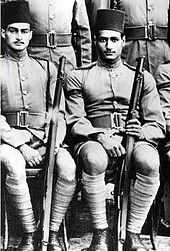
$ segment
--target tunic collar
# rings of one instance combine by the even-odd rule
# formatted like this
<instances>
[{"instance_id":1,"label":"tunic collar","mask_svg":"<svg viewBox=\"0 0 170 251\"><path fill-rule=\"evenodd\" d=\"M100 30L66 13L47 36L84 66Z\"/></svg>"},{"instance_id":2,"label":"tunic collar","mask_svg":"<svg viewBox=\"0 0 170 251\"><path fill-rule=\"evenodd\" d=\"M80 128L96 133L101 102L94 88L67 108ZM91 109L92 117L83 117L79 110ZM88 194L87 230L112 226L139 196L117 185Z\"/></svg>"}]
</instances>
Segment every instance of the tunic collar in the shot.
<instances>
[{"instance_id":1,"label":"tunic collar","mask_svg":"<svg viewBox=\"0 0 170 251\"><path fill-rule=\"evenodd\" d=\"M11 49L7 47L6 49L5 56L11 60L17 62L22 62L28 59L29 56L28 55L27 50L22 51L18 53L17 51L17 53L12 50Z\"/></svg>"},{"instance_id":2,"label":"tunic collar","mask_svg":"<svg viewBox=\"0 0 170 251\"><path fill-rule=\"evenodd\" d=\"M110 71L115 70L121 68L123 64L120 58L120 60L119 60L115 63L111 65L108 64L103 61L99 58L98 57L97 64L98 66L106 68L108 70L112 70Z\"/></svg>"}]
</instances>

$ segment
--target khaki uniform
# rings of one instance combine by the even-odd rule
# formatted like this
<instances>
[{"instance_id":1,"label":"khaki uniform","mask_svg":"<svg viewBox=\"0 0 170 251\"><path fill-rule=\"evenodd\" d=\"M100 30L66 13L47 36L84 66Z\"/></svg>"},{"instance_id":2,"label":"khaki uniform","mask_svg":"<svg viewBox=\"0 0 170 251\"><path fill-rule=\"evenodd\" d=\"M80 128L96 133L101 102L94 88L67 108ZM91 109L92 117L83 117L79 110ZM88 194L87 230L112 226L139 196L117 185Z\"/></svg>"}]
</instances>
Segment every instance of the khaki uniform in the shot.
<instances>
[{"instance_id":1,"label":"khaki uniform","mask_svg":"<svg viewBox=\"0 0 170 251\"><path fill-rule=\"evenodd\" d=\"M1 58L1 88L1 112L5 117L10 126L15 127L11 129L12 136L3 134L4 141L15 147L30 141L33 134L37 137L42 140L46 137L45 133L45 129L47 125L49 117L48 116L47 109L49 109L52 103L52 99L54 92L56 81L57 71L54 65L50 62L48 74L48 65L46 60L33 59L27 55L20 60L15 59L10 55L6 54L5 56ZM19 111L28 112L28 129L16 129L17 124L17 118ZM60 115L60 128L62 128L61 132L59 133L60 137L59 141L62 142L64 137L65 130L64 113L64 97L62 97L62 107ZM51 77L50 84L50 91L48 99L48 106L47 103L47 98L44 94L47 88L48 78Z\"/></svg>"},{"instance_id":2,"label":"khaki uniform","mask_svg":"<svg viewBox=\"0 0 170 251\"><path fill-rule=\"evenodd\" d=\"M46 141L47 137L47 130L49 123L49 116L55 88L57 73L57 69L52 63L48 63L47 60L37 59L30 57L26 53L19 59L14 57L14 55L8 49L6 53L0 60L1 74L0 78L1 94L1 106L0 127L0 137L2 143L0 147L0 159L3 169L6 173L6 186L13 205L21 221L24 232L35 232L35 222L28 187L26 180L26 174L25 170L26 162L22 154L18 149L19 145L26 144L31 145L39 140ZM66 203L69 203L74 192L75 181L71 182L68 186L66 181L66 189L71 186L66 194L65 192L63 182L58 179L55 186L56 192L54 194L53 207L59 218L51 216L51 218L56 230L56 220L58 220L58 225L60 225L62 218L65 213L68 204L61 210L61 204L55 198L56 194L59 190L57 182L61 183L64 195L60 193L61 198L67 194ZM65 174L64 178L67 179L67 174L70 180L69 174L63 169L75 170L74 163L68 152L64 148L59 148L59 151L56 157L56 164L59 175L62 173L61 168ZM62 94L59 115L58 131L57 136L57 142L61 145L64 139L66 130L65 117L65 102L63 92ZM56 204L60 209L60 214L57 213ZM71 176L72 181L74 176Z\"/></svg>"},{"instance_id":3,"label":"khaki uniform","mask_svg":"<svg viewBox=\"0 0 170 251\"><path fill-rule=\"evenodd\" d=\"M136 66L136 58L144 55L146 58L146 69L150 72L154 74L156 69L160 63L162 63L170 59L170 51L167 40L168 13L169 4L169 0L163 0L165 1L157 0L138 0L134 1L128 0L117 0L119 9L124 10L126 14L125 23L126 46L123 51L122 57L131 65Z\"/></svg>"},{"instance_id":4,"label":"khaki uniform","mask_svg":"<svg viewBox=\"0 0 170 251\"><path fill-rule=\"evenodd\" d=\"M99 132L103 128L111 128L117 125L117 117L121 126L124 126L129 104L135 71L130 67L120 61L112 67L108 67L99 60L97 62L86 67L75 70L70 73L67 79L66 90L66 100L68 116L68 125L70 125L71 138L72 142L75 140L74 148L76 151L78 146L77 156L82 168L86 165L87 170L105 170L108 166L109 162L107 153L101 144L91 136ZM156 195L159 185L159 156L155 147L160 139L164 138L165 128L165 123L161 109L160 101L155 82L151 74L146 71L144 73L144 84L140 106L139 117L142 127L143 139L136 142L134 148L132 157L135 170L136 170L136 178L134 184L131 188L130 197L131 203L129 216L127 230L134 233L140 233L151 205ZM90 206L94 227L97 229L103 229L107 227L106 217L104 212L105 208L104 191L104 174L100 171L98 175L94 174L94 176L85 171L82 176L85 193L87 199ZM143 206L141 209L141 203Z\"/></svg>"},{"instance_id":5,"label":"khaki uniform","mask_svg":"<svg viewBox=\"0 0 170 251\"><path fill-rule=\"evenodd\" d=\"M30 45L29 51L30 55L36 56L50 60L58 63L59 56L65 55L67 58L68 69L71 69L76 66L80 66L91 62L91 36L87 13L85 5L84 0L66 0L62 1L58 0L42 0L44 1L38 0L29 0L30 9L33 21L33 26L34 32L32 41ZM42 37L50 35L50 32L54 32L54 48L51 48L42 43L41 43Z\"/></svg>"},{"instance_id":6,"label":"khaki uniform","mask_svg":"<svg viewBox=\"0 0 170 251\"><path fill-rule=\"evenodd\" d=\"M121 64L113 68L108 68L99 61L86 68L73 71L68 78L68 82L66 88L68 98L67 103L70 111L69 124L73 124L71 133L73 137L78 135L87 136L96 131L91 122L94 118L102 116L105 114L110 114L115 112L120 113L123 121L125 121L129 103L133 82L135 71L133 70L125 64ZM160 106L159 98L153 77L147 72L145 72L144 92L145 98L143 97L141 104L142 108L142 116L143 126L142 130L146 140L153 143L156 143L158 139L163 138L164 121ZM150 115L152 110L152 116Z\"/></svg>"}]
</instances>

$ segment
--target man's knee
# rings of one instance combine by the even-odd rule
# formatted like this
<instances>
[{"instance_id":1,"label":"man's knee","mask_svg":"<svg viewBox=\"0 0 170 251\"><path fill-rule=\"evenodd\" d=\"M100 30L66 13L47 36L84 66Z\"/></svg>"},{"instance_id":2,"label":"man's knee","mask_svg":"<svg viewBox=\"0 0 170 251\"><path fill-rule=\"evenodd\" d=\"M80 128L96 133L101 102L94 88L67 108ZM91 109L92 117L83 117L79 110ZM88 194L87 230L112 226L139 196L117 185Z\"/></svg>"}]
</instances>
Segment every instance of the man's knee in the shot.
<instances>
[{"instance_id":1,"label":"man's knee","mask_svg":"<svg viewBox=\"0 0 170 251\"><path fill-rule=\"evenodd\" d=\"M6 144L2 144L0 147L0 160L2 164L2 168L4 168L8 175L13 176L19 179L25 177L25 161L21 153L16 149L11 146L10 146Z\"/></svg>"},{"instance_id":2,"label":"man's knee","mask_svg":"<svg viewBox=\"0 0 170 251\"><path fill-rule=\"evenodd\" d=\"M152 177L153 176L158 176L159 174L159 169L160 163L158 151L150 144L144 143L145 142L140 142L135 145L132 157L132 159L136 172L138 172L144 175Z\"/></svg>"},{"instance_id":3,"label":"man's knee","mask_svg":"<svg viewBox=\"0 0 170 251\"><path fill-rule=\"evenodd\" d=\"M71 155L66 149L62 148L61 147L56 157L56 166L58 175L65 178L65 179L70 180L70 181L75 180L76 174L76 166L74 161Z\"/></svg>"},{"instance_id":4,"label":"man's knee","mask_svg":"<svg viewBox=\"0 0 170 251\"><path fill-rule=\"evenodd\" d=\"M97 142L90 141L85 144L84 145L81 150L79 155L80 161L81 164L82 162L82 166L84 170L87 174L93 175L97 175L104 172L106 170L108 163L108 157L103 147Z\"/></svg>"}]
</instances>

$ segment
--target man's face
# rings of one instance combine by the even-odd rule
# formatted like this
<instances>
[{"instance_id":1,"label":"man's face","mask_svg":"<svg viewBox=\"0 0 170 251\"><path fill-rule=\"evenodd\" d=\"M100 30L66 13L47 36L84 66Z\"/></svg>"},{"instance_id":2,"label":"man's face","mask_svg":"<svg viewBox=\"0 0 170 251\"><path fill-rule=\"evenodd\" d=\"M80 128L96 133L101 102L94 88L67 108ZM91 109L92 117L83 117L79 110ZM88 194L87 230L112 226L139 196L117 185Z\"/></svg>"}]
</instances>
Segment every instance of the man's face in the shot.
<instances>
[{"instance_id":1,"label":"man's face","mask_svg":"<svg viewBox=\"0 0 170 251\"><path fill-rule=\"evenodd\" d=\"M117 62L118 58L119 60L121 56L121 52L125 42L124 40L124 36L122 39L121 37L121 33L116 31L110 30L102 30L98 32L98 34L96 42L97 49L99 58L100 58L104 61L109 64L113 64L113 63Z\"/></svg>"},{"instance_id":2,"label":"man's face","mask_svg":"<svg viewBox=\"0 0 170 251\"><path fill-rule=\"evenodd\" d=\"M14 24L9 24L5 30L2 30L2 37L5 39L7 46L15 51L22 51L26 49L27 48L31 38L32 38L32 32L30 29L30 24L26 23L12 23Z\"/></svg>"}]
</instances>

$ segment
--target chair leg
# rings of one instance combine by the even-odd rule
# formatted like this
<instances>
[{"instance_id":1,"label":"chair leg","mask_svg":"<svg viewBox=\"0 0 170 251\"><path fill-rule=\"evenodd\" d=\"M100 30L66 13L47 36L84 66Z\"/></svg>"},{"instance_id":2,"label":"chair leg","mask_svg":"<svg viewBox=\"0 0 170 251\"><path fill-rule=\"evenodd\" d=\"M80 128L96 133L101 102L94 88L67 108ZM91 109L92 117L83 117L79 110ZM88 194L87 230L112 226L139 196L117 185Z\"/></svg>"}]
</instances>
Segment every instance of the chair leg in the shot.
<instances>
[{"instance_id":1,"label":"chair leg","mask_svg":"<svg viewBox=\"0 0 170 251\"><path fill-rule=\"evenodd\" d=\"M5 190L3 195L4 199L3 197L4 203L4 227L3 242L3 250L7 250L8 246L8 238L9 240L8 231L8 219L7 208L7 204Z\"/></svg>"},{"instance_id":2,"label":"chair leg","mask_svg":"<svg viewBox=\"0 0 170 251\"><path fill-rule=\"evenodd\" d=\"M162 190L162 188L160 187L157 195L155 199L151 208L151 217L150 215L151 219L150 218L151 222L151 228L150 237L153 249L153 250L157 250L156 243L156 239L158 232L159 225L160 223L161 207Z\"/></svg>"},{"instance_id":3,"label":"chair leg","mask_svg":"<svg viewBox=\"0 0 170 251\"><path fill-rule=\"evenodd\" d=\"M69 249L68 237L67 236L67 231L65 217L62 222L63 228L63 239L64 247L65 251L68 251Z\"/></svg>"}]
</instances>

